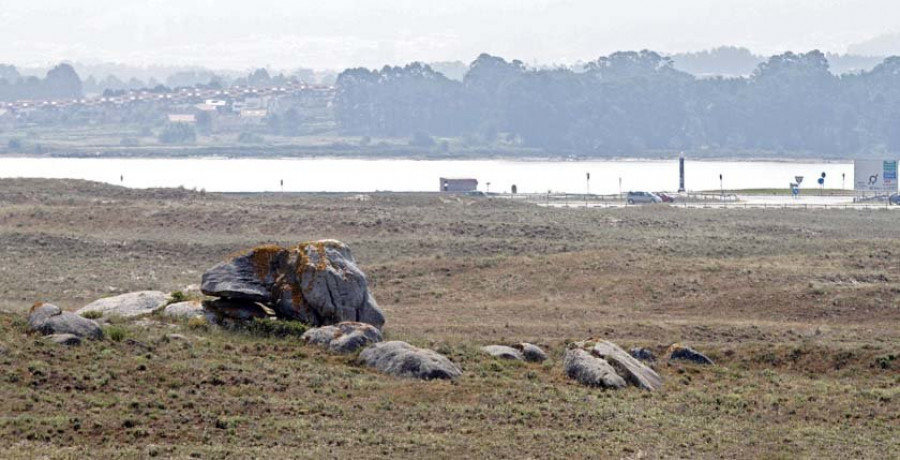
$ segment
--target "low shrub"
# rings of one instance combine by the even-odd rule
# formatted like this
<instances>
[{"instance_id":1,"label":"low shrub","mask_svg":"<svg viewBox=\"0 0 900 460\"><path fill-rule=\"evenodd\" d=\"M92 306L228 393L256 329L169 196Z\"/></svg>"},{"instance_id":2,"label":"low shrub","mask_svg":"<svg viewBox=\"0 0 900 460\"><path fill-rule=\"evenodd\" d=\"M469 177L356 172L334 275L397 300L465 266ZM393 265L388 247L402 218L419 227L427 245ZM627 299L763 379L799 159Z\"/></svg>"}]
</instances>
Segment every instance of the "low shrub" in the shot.
<instances>
[{"instance_id":1,"label":"low shrub","mask_svg":"<svg viewBox=\"0 0 900 460\"><path fill-rule=\"evenodd\" d=\"M127 332L125 329L119 326L110 326L106 328L105 332L108 338L115 342L120 342L126 338Z\"/></svg>"},{"instance_id":2,"label":"low shrub","mask_svg":"<svg viewBox=\"0 0 900 460\"><path fill-rule=\"evenodd\" d=\"M297 321L289 321L265 319L256 319L234 327L240 330L258 337L272 338L299 337L303 335L309 328L307 324Z\"/></svg>"}]
</instances>

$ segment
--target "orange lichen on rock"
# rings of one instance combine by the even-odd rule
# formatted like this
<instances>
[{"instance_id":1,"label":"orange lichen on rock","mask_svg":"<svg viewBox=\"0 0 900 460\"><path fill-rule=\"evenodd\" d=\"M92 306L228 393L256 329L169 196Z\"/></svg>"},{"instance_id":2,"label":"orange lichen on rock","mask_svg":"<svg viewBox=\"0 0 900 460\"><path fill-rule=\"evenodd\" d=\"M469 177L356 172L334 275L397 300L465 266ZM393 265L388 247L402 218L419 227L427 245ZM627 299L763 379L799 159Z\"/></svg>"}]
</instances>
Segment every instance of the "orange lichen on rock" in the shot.
<instances>
[{"instance_id":1,"label":"orange lichen on rock","mask_svg":"<svg viewBox=\"0 0 900 460\"><path fill-rule=\"evenodd\" d=\"M304 304L304 300L301 288L297 285L291 284L284 286L291 291L292 305L295 309L299 311Z\"/></svg>"},{"instance_id":2,"label":"orange lichen on rock","mask_svg":"<svg viewBox=\"0 0 900 460\"><path fill-rule=\"evenodd\" d=\"M326 250L325 241L321 241L316 243L316 248L319 258L316 268L319 271L323 271L327 269L328 261Z\"/></svg>"},{"instance_id":3,"label":"orange lichen on rock","mask_svg":"<svg viewBox=\"0 0 900 460\"><path fill-rule=\"evenodd\" d=\"M255 269L257 277L261 280L265 280L271 269L271 265L274 258L285 251L285 249L276 245L266 245L253 248L251 255L250 256L252 264Z\"/></svg>"},{"instance_id":4,"label":"orange lichen on rock","mask_svg":"<svg viewBox=\"0 0 900 460\"><path fill-rule=\"evenodd\" d=\"M39 302L41 301L34 303L32 307L30 308L29 313L33 313L36 310L44 306L45 305L44 302Z\"/></svg>"}]
</instances>

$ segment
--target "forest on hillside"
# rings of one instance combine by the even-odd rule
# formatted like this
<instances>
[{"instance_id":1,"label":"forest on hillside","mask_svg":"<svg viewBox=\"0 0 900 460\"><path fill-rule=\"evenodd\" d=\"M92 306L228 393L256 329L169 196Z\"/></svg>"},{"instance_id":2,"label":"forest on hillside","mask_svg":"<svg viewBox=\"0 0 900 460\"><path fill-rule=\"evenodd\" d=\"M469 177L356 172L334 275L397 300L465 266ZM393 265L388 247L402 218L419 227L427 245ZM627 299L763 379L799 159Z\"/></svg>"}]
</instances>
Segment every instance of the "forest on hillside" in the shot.
<instances>
[{"instance_id":1,"label":"forest on hillside","mask_svg":"<svg viewBox=\"0 0 900 460\"><path fill-rule=\"evenodd\" d=\"M334 105L337 123L344 135L469 137L489 142L499 137L524 146L583 155L626 155L656 150L805 152L821 155L850 155L900 152L900 57L889 57L870 71L834 76L824 53L816 51L803 54L787 53L771 57L748 76L703 78L675 69L672 59L651 51L613 53L576 69L566 67L534 69L519 61L483 54L472 63L462 81L453 80L421 63L378 70L348 69L339 75Z\"/></svg>"}]
</instances>

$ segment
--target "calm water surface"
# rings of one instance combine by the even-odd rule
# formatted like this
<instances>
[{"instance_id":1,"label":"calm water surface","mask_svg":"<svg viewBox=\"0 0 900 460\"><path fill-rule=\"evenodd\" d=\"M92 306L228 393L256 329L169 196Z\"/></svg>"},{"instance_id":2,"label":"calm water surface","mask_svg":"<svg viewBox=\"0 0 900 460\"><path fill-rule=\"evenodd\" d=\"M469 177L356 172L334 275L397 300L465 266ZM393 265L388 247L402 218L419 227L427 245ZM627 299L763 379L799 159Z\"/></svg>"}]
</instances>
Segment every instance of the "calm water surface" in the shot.
<instances>
[{"instance_id":1,"label":"calm water surface","mask_svg":"<svg viewBox=\"0 0 900 460\"><path fill-rule=\"evenodd\" d=\"M634 160L596 161L407 160L315 159L93 159L71 158L0 158L0 177L77 178L141 188L180 186L218 192L251 192L280 191L282 179L284 191L317 192L438 191L440 177L469 177L479 179L479 190L495 192L508 192L514 183L520 193L555 192L584 193L588 187L586 174L590 173L590 193L608 194L631 190L670 191L678 189L678 161ZM817 189L816 179L825 172L827 188L853 187L853 163L696 161L686 160L686 185L688 190L719 190L720 175L725 189L767 188L787 188L795 176L805 176L801 188Z\"/></svg>"}]
</instances>

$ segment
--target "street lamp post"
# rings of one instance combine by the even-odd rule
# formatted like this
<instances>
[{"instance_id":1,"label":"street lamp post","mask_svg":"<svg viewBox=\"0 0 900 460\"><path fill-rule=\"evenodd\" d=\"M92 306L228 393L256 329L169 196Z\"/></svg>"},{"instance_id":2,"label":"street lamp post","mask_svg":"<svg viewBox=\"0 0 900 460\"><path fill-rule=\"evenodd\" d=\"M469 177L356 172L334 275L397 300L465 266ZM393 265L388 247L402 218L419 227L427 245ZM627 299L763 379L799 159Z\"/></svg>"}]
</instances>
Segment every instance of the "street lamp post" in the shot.
<instances>
[{"instance_id":1,"label":"street lamp post","mask_svg":"<svg viewBox=\"0 0 900 460\"><path fill-rule=\"evenodd\" d=\"M487 194L490 194L490 187L491 183L490 182L486 182L487 190Z\"/></svg>"},{"instance_id":2,"label":"street lamp post","mask_svg":"<svg viewBox=\"0 0 900 460\"><path fill-rule=\"evenodd\" d=\"M590 172L586 172L586 187L585 204L586 209L588 206L588 197L590 193Z\"/></svg>"},{"instance_id":3,"label":"street lamp post","mask_svg":"<svg viewBox=\"0 0 900 460\"><path fill-rule=\"evenodd\" d=\"M720 173L719 175L720 181L720 186L721 198L723 202L724 200L724 191L723 178L723 174Z\"/></svg>"}]
</instances>

